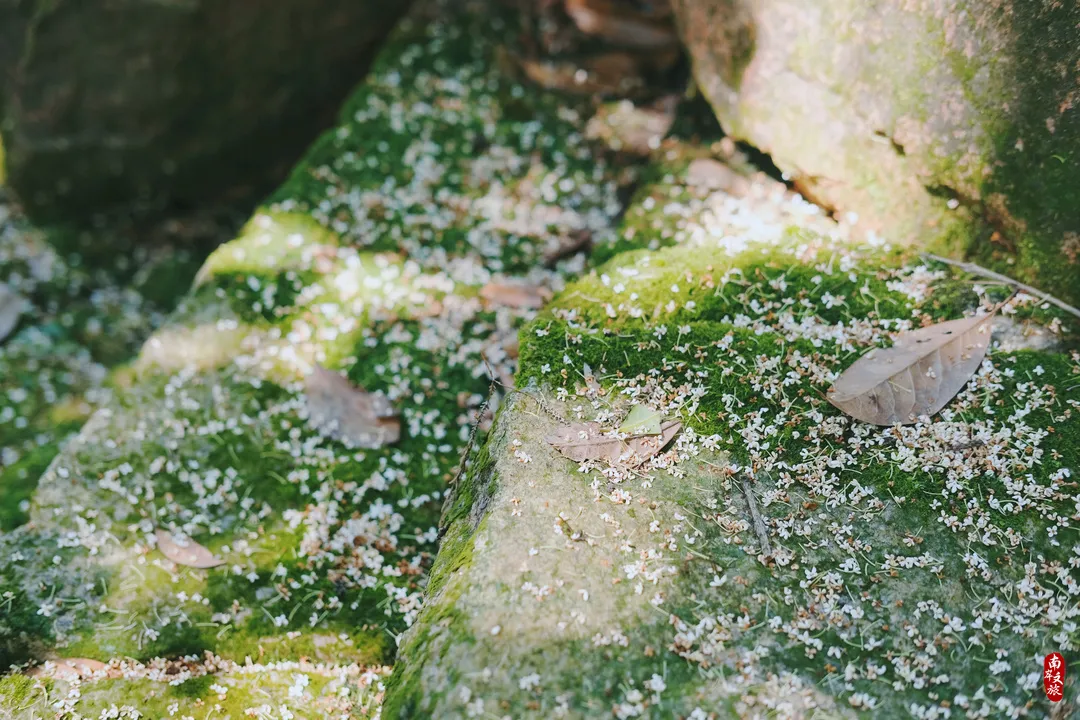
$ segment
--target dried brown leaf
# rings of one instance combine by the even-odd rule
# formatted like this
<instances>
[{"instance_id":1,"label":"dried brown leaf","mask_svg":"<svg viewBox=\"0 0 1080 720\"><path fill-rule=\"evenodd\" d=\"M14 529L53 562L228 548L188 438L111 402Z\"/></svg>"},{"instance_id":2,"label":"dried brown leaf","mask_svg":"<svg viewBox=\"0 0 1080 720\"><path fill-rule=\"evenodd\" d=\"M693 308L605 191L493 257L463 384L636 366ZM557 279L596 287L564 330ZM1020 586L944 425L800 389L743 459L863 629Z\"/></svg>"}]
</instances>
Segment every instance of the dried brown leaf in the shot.
<instances>
[{"instance_id":1,"label":"dried brown leaf","mask_svg":"<svg viewBox=\"0 0 1080 720\"><path fill-rule=\"evenodd\" d=\"M52 667L47 669L45 665L36 666L27 670L25 674L31 677L43 676L65 678L84 678L89 677L107 668L107 664L97 660L86 658L65 658L52 660Z\"/></svg>"},{"instance_id":2,"label":"dried brown leaf","mask_svg":"<svg viewBox=\"0 0 1080 720\"><path fill-rule=\"evenodd\" d=\"M874 349L861 357L841 374L830 389L826 397L832 404L856 419L879 425L908 424L915 422L921 416L935 414L953 398L978 369L990 343L993 313L945 322L897 335L893 346L886 349Z\"/></svg>"},{"instance_id":3,"label":"dried brown leaf","mask_svg":"<svg viewBox=\"0 0 1080 720\"><path fill-rule=\"evenodd\" d=\"M677 97L668 96L652 104L636 106L628 100L602 105L586 125L586 136L590 139L600 140L616 151L623 151L646 156L658 148L674 122Z\"/></svg>"},{"instance_id":4,"label":"dried brown leaf","mask_svg":"<svg viewBox=\"0 0 1080 720\"><path fill-rule=\"evenodd\" d=\"M655 50L675 47L679 42L670 17L633 11L625 7L620 7L610 0L565 0L565 10L581 32L602 38L620 46L644 50Z\"/></svg>"},{"instance_id":5,"label":"dried brown leaf","mask_svg":"<svg viewBox=\"0 0 1080 720\"><path fill-rule=\"evenodd\" d=\"M158 528L155 533L159 548L166 558L179 565L203 569L213 568L223 564L222 560L218 558L205 547L189 538L182 545L169 533Z\"/></svg>"},{"instance_id":6,"label":"dried brown leaf","mask_svg":"<svg viewBox=\"0 0 1080 720\"><path fill-rule=\"evenodd\" d=\"M574 62L520 58L516 59L525 75L533 82L547 89L583 94L629 95L646 86L644 62L627 53L611 52L589 57L583 57ZM665 61L666 57L659 57L658 61Z\"/></svg>"},{"instance_id":7,"label":"dried brown leaf","mask_svg":"<svg viewBox=\"0 0 1080 720\"><path fill-rule=\"evenodd\" d=\"M610 464L628 467L637 467L662 450L675 436L681 428L681 421L674 420L662 423L660 434L622 439L605 435L602 427L596 422L578 423L560 428L544 439L565 456L577 462L583 462L589 460L604 461Z\"/></svg>"},{"instance_id":8,"label":"dried brown leaf","mask_svg":"<svg viewBox=\"0 0 1080 720\"><path fill-rule=\"evenodd\" d=\"M518 283L502 282L491 282L481 288L480 295L489 307L494 306L500 306L518 309L540 309L552 296L551 291L543 287Z\"/></svg>"},{"instance_id":9,"label":"dried brown leaf","mask_svg":"<svg viewBox=\"0 0 1080 720\"><path fill-rule=\"evenodd\" d=\"M23 310L24 301L22 297L9 288L6 284L0 282L0 341L4 340L16 327Z\"/></svg>"},{"instance_id":10,"label":"dried brown leaf","mask_svg":"<svg viewBox=\"0 0 1080 720\"><path fill-rule=\"evenodd\" d=\"M306 380L306 399L309 417L313 425L329 436L340 440L351 447L370 449L376 449L398 441L401 433L401 424L390 401L384 395L368 392L356 387L340 374L317 365Z\"/></svg>"}]
</instances>

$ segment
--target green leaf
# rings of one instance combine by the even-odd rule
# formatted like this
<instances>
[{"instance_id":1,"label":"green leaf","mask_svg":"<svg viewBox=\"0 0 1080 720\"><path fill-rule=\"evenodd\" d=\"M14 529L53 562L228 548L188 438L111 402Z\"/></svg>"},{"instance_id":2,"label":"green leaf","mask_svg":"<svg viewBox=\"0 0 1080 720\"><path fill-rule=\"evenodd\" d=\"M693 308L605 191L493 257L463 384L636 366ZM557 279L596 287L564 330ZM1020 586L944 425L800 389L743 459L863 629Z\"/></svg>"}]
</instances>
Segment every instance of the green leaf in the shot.
<instances>
[{"instance_id":1,"label":"green leaf","mask_svg":"<svg viewBox=\"0 0 1080 720\"><path fill-rule=\"evenodd\" d=\"M622 433L627 433L634 436L643 435L653 435L660 434L662 417L659 412L643 405L634 405L618 429Z\"/></svg>"}]
</instances>

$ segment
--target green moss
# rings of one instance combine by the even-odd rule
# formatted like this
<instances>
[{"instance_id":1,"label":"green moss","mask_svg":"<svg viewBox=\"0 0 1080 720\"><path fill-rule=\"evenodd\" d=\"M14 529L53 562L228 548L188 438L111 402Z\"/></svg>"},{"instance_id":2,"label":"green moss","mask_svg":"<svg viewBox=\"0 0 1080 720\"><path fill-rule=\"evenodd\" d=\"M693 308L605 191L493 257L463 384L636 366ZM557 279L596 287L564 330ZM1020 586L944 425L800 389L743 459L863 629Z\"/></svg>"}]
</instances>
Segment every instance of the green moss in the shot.
<instances>
[{"instance_id":1,"label":"green moss","mask_svg":"<svg viewBox=\"0 0 1080 720\"><path fill-rule=\"evenodd\" d=\"M471 562L475 535L483 521L481 496L490 497L495 491L496 474L490 451L492 439L482 443L468 469L448 498L441 522L445 532L440 542L437 562L430 571L425 592L426 604L417 620L416 629L407 635L401 653L407 658L423 658L421 663L398 661L387 685L387 701L383 708L384 716L392 718L424 717L436 703L421 680L422 669L440 649L469 642L468 622L457 607L466 591L461 582ZM444 690L451 693L455 685L452 681ZM474 516L478 517L476 526L470 518Z\"/></svg>"},{"instance_id":2,"label":"green moss","mask_svg":"<svg viewBox=\"0 0 1080 720\"><path fill-rule=\"evenodd\" d=\"M433 708L439 707L440 700L459 688L458 681L465 679L451 666L446 668L445 684L437 688L429 687L423 680L424 668L428 662L440 663L442 652L468 646L473 642L466 618L457 606L465 590L459 584L445 589L438 598L424 609L416 631L411 633L401 651L401 657L394 667L394 671L387 683L386 696L382 709L384 717L402 720L429 717ZM408 658L417 658L422 662L410 662Z\"/></svg>"},{"instance_id":3,"label":"green moss","mask_svg":"<svg viewBox=\"0 0 1080 720\"><path fill-rule=\"evenodd\" d=\"M44 231L33 228L0 198L0 280L24 299L23 312L15 332L0 344L0 529L9 530L27 521L28 502L39 478L58 451L111 391L110 371L120 368L131 359L144 339L179 301L212 239L204 235L181 246L163 243L139 245L130 226L108 231L78 232L60 227Z\"/></svg>"},{"instance_id":4,"label":"green moss","mask_svg":"<svg viewBox=\"0 0 1080 720\"><path fill-rule=\"evenodd\" d=\"M600 230L617 208L613 165L575 132L587 103L525 88L502 74L494 62L496 39L512 31L502 18L455 9L406 23L341 114L340 125L317 142L290 178L235 239L212 254L181 309L147 347L101 415L61 452L37 489L26 531L4 539L26 557L2 573L18 615L34 619L20 628L2 627L0 637L19 659L56 652L99 658L172 656L212 651L231 660L282 661L303 656L335 663L389 661L397 650L391 640L412 623L432 559L444 489L455 474L474 411L488 391L485 365L499 363L492 337L508 342L528 312L498 307L474 309L480 288L490 278L531 270L553 240L580 229ZM401 418L402 439L392 447L359 451L319 434L306 420L302 376L313 362L345 371L353 384L387 395ZM227 562L212 570L172 567L151 544L154 528L183 531ZM433 321L430 307L444 300L455 305L448 324ZM58 537L76 537L71 547L57 548ZM544 223L515 221L535 211Z\"/></svg>"},{"instance_id":5,"label":"green moss","mask_svg":"<svg viewBox=\"0 0 1080 720\"><path fill-rule=\"evenodd\" d=\"M1020 97L1010 98L1006 115L1009 121L995 136L998 164L984 190L986 210L997 234L995 243L988 237L977 252L980 259L1075 304L1080 286L1080 264L1074 248L1071 260L1065 246L1070 235L1075 238L1080 229L1080 190L1069 179L1071 169L1080 158L1080 120L1075 112L1065 111L1069 89L1055 69L1080 62L1080 54L1068 28L1080 21L1080 9L1067 5L1024 5L1009 21L1016 43L1006 51L1012 56L1010 89Z\"/></svg>"},{"instance_id":6,"label":"green moss","mask_svg":"<svg viewBox=\"0 0 1080 720\"><path fill-rule=\"evenodd\" d=\"M42 680L16 676L0 679L0 709L14 720L30 720L54 713L57 705L73 705L73 711L61 711L64 718L126 717L131 711L142 717L240 718L259 713L289 713L305 720L331 716L351 719L369 717L378 707L377 687L372 684L380 678L379 672L358 677L355 672L323 671L311 665L230 667L226 669L200 666L189 661L158 668L156 678L143 667L123 678L89 679L83 681L77 691L65 680Z\"/></svg>"},{"instance_id":7,"label":"green moss","mask_svg":"<svg viewBox=\"0 0 1080 720\"><path fill-rule=\"evenodd\" d=\"M37 703L39 696L39 692L35 686L34 680L21 674L14 674L0 677L0 711L4 712L7 717L20 718L20 714L26 711Z\"/></svg>"},{"instance_id":8,"label":"green moss","mask_svg":"<svg viewBox=\"0 0 1080 720\"><path fill-rule=\"evenodd\" d=\"M5 466L0 474L0 531L9 531L25 523L29 517L29 509L30 499L37 486L37 481L59 450L59 443L51 442L45 445L35 448L10 466ZM76 432L80 424L76 422L52 426L52 430L60 437L65 437Z\"/></svg>"},{"instance_id":9,"label":"green moss","mask_svg":"<svg viewBox=\"0 0 1080 720\"><path fill-rule=\"evenodd\" d=\"M842 349L829 340L814 342L809 325L794 338L750 328L752 321L773 322L779 312L791 312L793 320L836 325L869 320L886 325L915 317L950 319L969 313L976 298L969 285L955 279L937 283L919 307L890 286L905 270L875 257L842 272L824 256L795 263L785 252L749 252L733 258L675 247L660 252L623 254L572 286L522 336L519 384L535 383L571 391L581 384L579 369L587 362L605 384L653 377L672 393L684 378L695 378L705 391L682 418L700 437L716 434L722 447L742 466L761 461L792 468L807 460L804 438L840 413L822 400L827 386L790 373L782 388L761 387L755 367L774 358L780 363L765 375L782 375L801 365L795 353L839 372L866 348ZM933 462L912 465L897 455L860 451L849 429L826 443L848 456L835 478L840 487L854 483L892 501L880 519L864 514L858 522L874 527L864 557L871 567L884 567L886 555L898 552L904 538L918 538L919 550L941 560L941 569L904 571L910 588L884 572L844 579L849 589L885 609L900 598L907 608L926 600L959 609L989 588L954 581L967 573L957 538L941 524L941 514L954 514L961 522L978 520L965 500L1010 497L1009 487L990 471L945 492L940 469ZM1065 401L1078 378L1075 360L1062 353L1023 351L990 355L1004 380L952 405L950 422L1051 429L1050 447L1036 469L1040 480L1080 463L1080 419ZM705 532L695 543L694 555L710 560L697 571L683 566L670 612L685 619L726 613L797 620L767 589L803 576L796 568L757 565L712 522L694 525ZM905 715L908 702L935 704L935 694L894 695L877 683L840 681L828 662L804 653L803 643L779 643L762 662L767 669L795 671L826 692L844 697L863 691L888 701L878 709L887 717ZM996 532L1014 532L1035 546L1043 563L1068 563L1071 543L1056 541L1048 514L1071 515L1071 499L1059 495L1035 511L1004 501L991 520ZM827 523L817 510L823 496L797 476L784 480L784 501L763 510L767 521ZM911 651L902 634L883 633L884 645L871 652L829 631L815 634L814 639L844 648L849 662L859 664L892 652L897 658ZM658 485L652 491L695 515L709 517L706 481L687 467L698 497ZM1015 580L1020 570L1006 545L980 549L994 568ZM758 416L774 427L766 449L748 450L741 435ZM801 545L801 567L830 567L837 559L828 546ZM693 673L668 683L675 699L702 686L702 677ZM708 577L721 570L746 582L715 593L707 589ZM973 662L960 669L965 689L985 683L985 668ZM768 632L758 631L731 640L740 647L773 643ZM1001 635L999 642L1025 657L1039 649ZM895 610L892 622L910 622L932 633L937 626ZM780 485L781 477L758 474L754 485L761 493ZM623 269L635 270L621 293L611 288ZM1035 387L1051 394L1046 404L1030 408ZM604 661L587 656L582 667L602 672ZM844 299L840 306L826 307L825 292ZM992 289L994 299L1004 299L1007 289ZM628 305L642 309L640 318L631 317ZM618 307L617 318L608 317L608 306ZM594 686L584 695L594 697L603 689Z\"/></svg>"}]
</instances>

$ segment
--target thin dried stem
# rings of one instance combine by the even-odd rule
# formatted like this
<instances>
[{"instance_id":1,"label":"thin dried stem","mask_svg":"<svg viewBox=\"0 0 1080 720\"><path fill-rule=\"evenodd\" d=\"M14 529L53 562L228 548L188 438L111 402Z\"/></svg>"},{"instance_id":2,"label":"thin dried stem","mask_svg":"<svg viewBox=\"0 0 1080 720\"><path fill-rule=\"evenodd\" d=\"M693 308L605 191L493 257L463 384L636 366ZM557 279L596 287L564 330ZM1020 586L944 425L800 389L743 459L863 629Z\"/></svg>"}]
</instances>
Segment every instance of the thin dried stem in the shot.
<instances>
[{"instance_id":1,"label":"thin dried stem","mask_svg":"<svg viewBox=\"0 0 1080 720\"><path fill-rule=\"evenodd\" d=\"M749 483L749 477L743 472L741 479L741 485L743 492L751 517L753 526L761 547L761 552L764 557L771 557L773 553L769 539L766 526L755 499L754 492Z\"/></svg>"},{"instance_id":2,"label":"thin dried stem","mask_svg":"<svg viewBox=\"0 0 1080 720\"><path fill-rule=\"evenodd\" d=\"M1006 276L987 269L973 263L957 261L933 254L925 253L921 257L955 267L966 272L1007 284L1052 304L1074 316L1080 318L1080 310L1052 296L1033 287Z\"/></svg>"}]
</instances>

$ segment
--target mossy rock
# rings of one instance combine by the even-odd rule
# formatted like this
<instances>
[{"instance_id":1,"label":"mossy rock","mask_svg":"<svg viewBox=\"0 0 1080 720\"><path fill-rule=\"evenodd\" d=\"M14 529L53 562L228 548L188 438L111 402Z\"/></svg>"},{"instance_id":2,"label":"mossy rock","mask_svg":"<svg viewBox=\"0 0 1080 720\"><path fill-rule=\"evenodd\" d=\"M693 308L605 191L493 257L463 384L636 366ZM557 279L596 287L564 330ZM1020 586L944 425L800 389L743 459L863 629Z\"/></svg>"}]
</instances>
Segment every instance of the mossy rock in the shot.
<instances>
[{"instance_id":1,"label":"mossy rock","mask_svg":"<svg viewBox=\"0 0 1080 720\"><path fill-rule=\"evenodd\" d=\"M623 162L579 133L591 102L529 87L505 75L494 60L499 44L513 41L514 27L499 6L432 3L416 7L387 42L367 81L347 100L336 127L320 138L288 179L238 235L209 256L185 300L120 377L114 394L52 461L33 494L27 523L0 536L5 563L0 570L0 665L77 657L120 662L212 655L223 662L271 666L308 661L332 667L381 668L396 655L396 639L416 617L436 550L444 490L454 477L475 426L481 434L491 421L482 412L494 378L510 379L515 363L517 329L537 314L532 304L505 303L480 291L492 282L558 291L583 265L583 255L562 257L583 233L603 243L618 213ZM402 439L389 447L351 448L309 423L303 380L317 363L346 375L352 383L387 396L401 420ZM154 537L157 529L189 535L225 562L212 570L178 566L163 556ZM141 705L129 699L168 690L116 682L74 713L127 703L154 717L158 700ZM84 681L82 697L107 686L114 678Z\"/></svg>"},{"instance_id":2,"label":"mossy rock","mask_svg":"<svg viewBox=\"0 0 1080 720\"><path fill-rule=\"evenodd\" d=\"M33 720L44 717L136 720L140 718L196 718L214 717L238 720L245 717L314 718L334 717L349 720L374 717L379 709L387 668L364 668L346 665L329 666L308 661L240 665L209 656L148 663L119 662L91 670L84 664L48 666L31 676L15 675L0 678L0 709L9 720Z\"/></svg>"},{"instance_id":3,"label":"mossy rock","mask_svg":"<svg viewBox=\"0 0 1080 720\"><path fill-rule=\"evenodd\" d=\"M612 259L570 286L522 333L518 391L505 401L491 434L446 508L443 541L421 615L404 638L383 709L389 718L566 717L664 718L917 716L1042 716L1051 710L1041 689L1041 662L1047 648L1076 648L1077 512L1072 478L1080 461L1080 409L1075 398L1080 358L1063 337L1039 351L1006 345L1003 333L973 379L939 415L907 427L881 428L853 421L824 400L830 382L845 366L898 330L973 313L981 298L969 283L885 245L870 249L760 175L742 195L700 192L688 184L686 163L671 146L624 216ZM595 421L613 429L634 403L649 405L684 425L667 450L637 470L567 460L544 437L571 422ZM997 326L1047 324L1043 306L1029 298ZM633 239L671 246L632 250ZM1006 298L1006 289L992 289L983 304Z\"/></svg>"},{"instance_id":4,"label":"mossy rock","mask_svg":"<svg viewBox=\"0 0 1080 720\"><path fill-rule=\"evenodd\" d=\"M727 132L765 151L805 194L842 217L853 212L861 229L900 242L967 254L1077 305L1080 294L1080 190L1072 175L1080 159L1080 105L1074 67L1080 62L1080 45L1075 41L1080 9L1075 3L1033 2L977 3L956 1L793 2L788 0L677 0L674 4L697 81Z\"/></svg>"},{"instance_id":5,"label":"mossy rock","mask_svg":"<svg viewBox=\"0 0 1080 720\"><path fill-rule=\"evenodd\" d=\"M199 238L162 238L162 242L146 243L122 232L78 233L41 230L30 225L13 206L4 190L0 190L0 295L19 308L14 326L0 338L0 530L9 530L27 521L29 499L40 477L66 439L76 433L94 409L106 401L113 383L111 372L119 370L136 355L143 341L157 328L186 292L210 243L227 232L215 227ZM99 252L107 244L109 252Z\"/></svg>"},{"instance_id":6,"label":"mossy rock","mask_svg":"<svg viewBox=\"0 0 1080 720\"><path fill-rule=\"evenodd\" d=\"M363 75L376 50L409 3L284 1L267 5L247 0L175 2L74 3L2 0L0 10L0 124L6 151L7 179L35 221L76 220L117 209L151 212L166 207L185 210L227 197L253 203L274 186L319 131L331 125L337 107Z\"/></svg>"}]
</instances>

